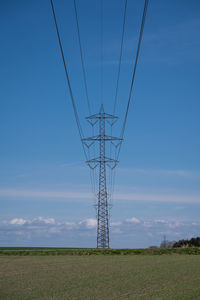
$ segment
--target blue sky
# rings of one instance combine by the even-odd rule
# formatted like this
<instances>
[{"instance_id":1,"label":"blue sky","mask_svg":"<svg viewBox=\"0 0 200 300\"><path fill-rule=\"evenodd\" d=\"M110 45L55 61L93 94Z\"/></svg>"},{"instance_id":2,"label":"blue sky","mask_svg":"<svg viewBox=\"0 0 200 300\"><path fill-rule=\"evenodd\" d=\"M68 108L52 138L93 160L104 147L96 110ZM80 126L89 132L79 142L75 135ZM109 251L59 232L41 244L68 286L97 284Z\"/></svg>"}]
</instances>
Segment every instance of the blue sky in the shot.
<instances>
[{"instance_id":1,"label":"blue sky","mask_svg":"<svg viewBox=\"0 0 200 300\"><path fill-rule=\"evenodd\" d=\"M91 192L89 171L84 162L84 157L75 122L69 95L65 82L64 72L49 1L11 1L2 0L0 4L1 45L0 68L0 135L1 139L0 158L0 245L39 246L96 247L96 229L94 203L94 198ZM116 172L115 190L111 215L111 247L147 247L153 244L159 245L165 234L170 241L199 235L200 229L199 213L200 209L200 141L199 137L200 127L199 115L200 105L199 79L200 75L200 4L198 0L184 1L166 1L150 0L133 94L119 165ZM101 103L100 82L100 1L77 1L89 92L93 113L98 112ZM103 1L103 100L105 109L108 113L112 112L117 71L122 21L123 1ZM82 124L86 135L90 135L84 118L88 115L85 98L73 5L73 1L54 1L73 90ZM139 28L144 1L128 1L127 18L118 103L116 113L120 118L116 130L119 130L126 106Z\"/></svg>"}]
</instances>

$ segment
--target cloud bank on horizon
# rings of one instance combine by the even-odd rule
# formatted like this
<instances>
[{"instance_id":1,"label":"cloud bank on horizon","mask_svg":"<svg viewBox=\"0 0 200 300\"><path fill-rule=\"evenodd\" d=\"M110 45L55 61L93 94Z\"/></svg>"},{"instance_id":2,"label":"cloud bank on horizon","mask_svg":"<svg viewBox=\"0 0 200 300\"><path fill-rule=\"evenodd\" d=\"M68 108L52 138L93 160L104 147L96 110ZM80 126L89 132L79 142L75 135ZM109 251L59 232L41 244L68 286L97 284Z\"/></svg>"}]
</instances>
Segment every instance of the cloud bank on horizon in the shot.
<instances>
[{"instance_id":1,"label":"cloud bank on horizon","mask_svg":"<svg viewBox=\"0 0 200 300\"><path fill-rule=\"evenodd\" d=\"M1 222L0 239L0 243L6 246L36 246L69 247L96 247L96 227L97 221L93 218L88 218L75 222L63 221L59 221L53 218L38 217L33 219L21 218L16 218L9 220L5 220ZM111 247L118 248L138 248L147 247L151 245L159 245L162 240L164 235L170 240L178 240L182 238L190 238L194 236L197 236L200 231L200 222L194 222L160 219L149 220L145 221L134 217L121 221L111 222L110 226L111 242Z\"/></svg>"}]
</instances>

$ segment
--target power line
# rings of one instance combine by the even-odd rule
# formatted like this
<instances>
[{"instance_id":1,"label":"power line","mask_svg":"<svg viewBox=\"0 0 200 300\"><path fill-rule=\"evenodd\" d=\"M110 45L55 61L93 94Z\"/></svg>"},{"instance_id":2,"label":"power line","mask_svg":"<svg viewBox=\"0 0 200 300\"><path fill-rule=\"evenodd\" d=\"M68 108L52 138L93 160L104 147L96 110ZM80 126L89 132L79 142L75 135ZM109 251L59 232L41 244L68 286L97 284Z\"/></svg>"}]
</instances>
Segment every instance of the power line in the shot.
<instances>
[{"instance_id":1,"label":"power line","mask_svg":"<svg viewBox=\"0 0 200 300\"><path fill-rule=\"evenodd\" d=\"M124 39L125 26L126 20L127 3L127 0L125 0L124 11L123 21L122 32L121 42L120 51L119 61L118 68L117 81L115 94L114 105L113 114L115 114L116 107L118 95L119 82L121 67L122 54Z\"/></svg>"},{"instance_id":2,"label":"power line","mask_svg":"<svg viewBox=\"0 0 200 300\"><path fill-rule=\"evenodd\" d=\"M135 61L134 66L131 83L128 100L127 106L125 114L124 120L120 137L121 137L122 140L124 136L124 133L126 125L128 113L129 110L132 93L135 77L137 66L140 49L143 33L146 16L147 9L149 0L145 0L143 12L142 19L139 36L137 49ZM117 155L117 159L119 157L120 149L121 149L121 145L120 143L119 150Z\"/></svg>"},{"instance_id":3,"label":"power line","mask_svg":"<svg viewBox=\"0 0 200 300\"><path fill-rule=\"evenodd\" d=\"M65 59L63 49L59 32L57 21L55 13L54 5L53 4L53 0L50 0L51 2L52 11L56 28L57 35L59 44L62 57L66 77L69 90L72 103L74 112L77 125L79 133L81 139L83 138L83 134L79 119L75 103L73 95L70 81L67 68Z\"/></svg>"},{"instance_id":4,"label":"power line","mask_svg":"<svg viewBox=\"0 0 200 300\"><path fill-rule=\"evenodd\" d=\"M104 101L103 100L103 0L101 0L100 15L100 102L102 105Z\"/></svg>"},{"instance_id":5,"label":"power line","mask_svg":"<svg viewBox=\"0 0 200 300\"><path fill-rule=\"evenodd\" d=\"M80 122L78 115L78 114L72 91L72 89L69 77L66 63L64 55L63 49L59 32L56 16L54 6L53 4L53 0L50 0L51 4L52 11L57 34L59 44L62 57L65 73L70 94L72 104L75 117L75 119L77 124L79 135L82 143L83 136L84 137ZM83 142L82 145L83 149L86 159L88 159L87 154L84 147Z\"/></svg>"},{"instance_id":6,"label":"power line","mask_svg":"<svg viewBox=\"0 0 200 300\"><path fill-rule=\"evenodd\" d=\"M88 108L89 113L91 116L91 108L89 99L87 83L86 78L85 64L84 63L82 47L81 42L80 31L78 17L76 2L76 0L74 0L74 8L76 20L77 29L79 45L81 60L83 75L85 89L86 97Z\"/></svg>"},{"instance_id":7,"label":"power line","mask_svg":"<svg viewBox=\"0 0 200 300\"><path fill-rule=\"evenodd\" d=\"M124 40L125 26L126 22L127 4L128 0L125 0L124 3L124 10L122 27L122 31L121 42L119 60L118 69L116 86L114 102L113 114L115 114L117 102L118 97L119 83L121 68L122 55L123 49ZM113 169L110 170L111 174L110 173L111 180L110 178L111 184L110 201L111 203L112 201L112 195L114 191L115 172L115 167L113 171ZM116 156L116 148L115 151L115 159L117 159ZM112 124L111 126L111 136L112 134ZM112 147L110 144L110 153L111 151L112 153L111 148ZM110 154L111 157L111 153ZM112 206L112 203L111 204Z\"/></svg>"}]
</instances>

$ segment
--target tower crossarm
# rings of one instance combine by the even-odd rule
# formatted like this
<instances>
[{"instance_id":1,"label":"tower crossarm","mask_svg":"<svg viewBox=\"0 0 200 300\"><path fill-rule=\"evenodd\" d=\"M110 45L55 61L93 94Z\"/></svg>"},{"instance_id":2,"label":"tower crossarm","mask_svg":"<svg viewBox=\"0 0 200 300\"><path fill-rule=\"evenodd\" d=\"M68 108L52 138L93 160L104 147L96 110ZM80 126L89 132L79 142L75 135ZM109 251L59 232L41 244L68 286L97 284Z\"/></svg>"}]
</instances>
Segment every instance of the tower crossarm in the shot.
<instances>
[{"instance_id":1,"label":"tower crossarm","mask_svg":"<svg viewBox=\"0 0 200 300\"><path fill-rule=\"evenodd\" d=\"M85 120L98 119L118 119L119 117L109 114L108 114L104 112L100 112L102 113L95 114L85 118L87 119Z\"/></svg>"},{"instance_id":2,"label":"tower crossarm","mask_svg":"<svg viewBox=\"0 0 200 300\"><path fill-rule=\"evenodd\" d=\"M116 164L120 161L111 158L105 157L103 159L104 164L105 163L116 163ZM98 158L94 158L86 161L86 163L101 163L102 162L101 157L96 157Z\"/></svg>"},{"instance_id":3,"label":"tower crossarm","mask_svg":"<svg viewBox=\"0 0 200 300\"><path fill-rule=\"evenodd\" d=\"M120 138L107 135L102 135L104 136L100 135L95 135L97 136L87 137L89 138L84 138L83 137L82 142L93 141L102 141L100 140L109 141L121 141L124 139Z\"/></svg>"}]
</instances>

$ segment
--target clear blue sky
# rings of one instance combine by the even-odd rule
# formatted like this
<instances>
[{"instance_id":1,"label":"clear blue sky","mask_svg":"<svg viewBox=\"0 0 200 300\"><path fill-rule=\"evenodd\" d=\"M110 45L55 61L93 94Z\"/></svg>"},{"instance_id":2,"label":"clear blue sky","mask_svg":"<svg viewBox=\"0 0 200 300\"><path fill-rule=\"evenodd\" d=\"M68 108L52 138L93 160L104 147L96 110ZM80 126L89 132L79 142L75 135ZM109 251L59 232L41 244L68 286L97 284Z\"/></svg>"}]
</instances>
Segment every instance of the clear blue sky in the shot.
<instances>
[{"instance_id":1,"label":"clear blue sky","mask_svg":"<svg viewBox=\"0 0 200 300\"><path fill-rule=\"evenodd\" d=\"M0 199L0 246L39 246L96 247L96 241L94 200L91 193L89 171L84 162L84 157L75 122L69 95L65 82L65 77L50 5L50 1L26 1L0 0L1 49L0 64ZM116 174L116 181L111 218L111 247L147 247L153 244L159 245L165 234L170 241L200 235L200 158L199 120L200 104L200 37L200 2L196 0L170 0L166 1L150 0L149 5L130 110L118 168ZM100 0L77 0L82 41L85 60L89 94L93 112L98 112L100 104ZM105 109L108 113L112 112L118 62L124 1L120 0L103 1L103 98ZM73 1L54 0L66 58L75 98L84 130L87 113L73 6ZM143 1L128 1L127 18L117 114L122 119L126 104L143 5Z\"/></svg>"}]
</instances>

